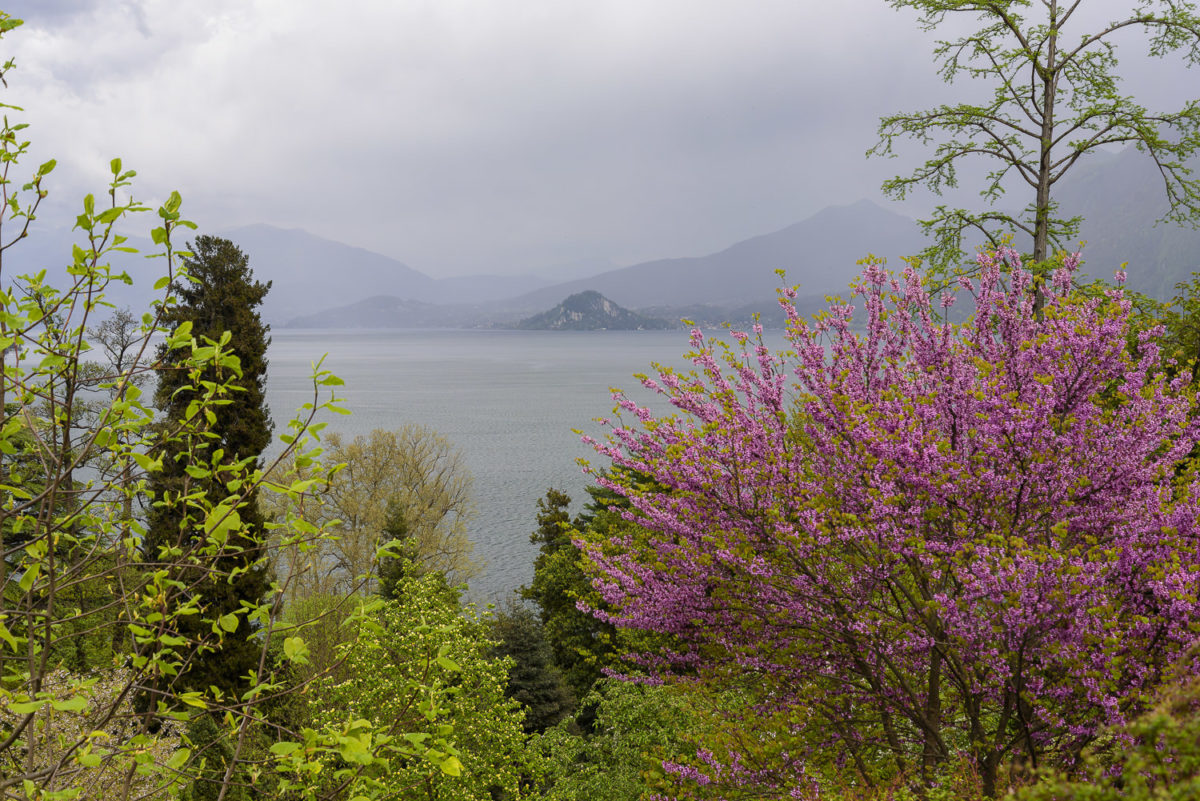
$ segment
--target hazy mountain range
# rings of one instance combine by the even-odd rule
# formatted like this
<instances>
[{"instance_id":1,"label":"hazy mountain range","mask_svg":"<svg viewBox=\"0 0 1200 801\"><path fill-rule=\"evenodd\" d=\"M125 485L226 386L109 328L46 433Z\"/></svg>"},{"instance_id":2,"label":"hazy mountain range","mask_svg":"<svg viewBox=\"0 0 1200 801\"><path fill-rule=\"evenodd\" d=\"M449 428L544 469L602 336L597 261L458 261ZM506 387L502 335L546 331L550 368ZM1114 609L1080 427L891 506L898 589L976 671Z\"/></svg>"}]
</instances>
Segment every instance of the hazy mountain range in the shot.
<instances>
[{"instance_id":1,"label":"hazy mountain range","mask_svg":"<svg viewBox=\"0 0 1200 801\"><path fill-rule=\"evenodd\" d=\"M1127 287L1163 300L1174 297L1176 283L1191 281L1191 272L1200 271L1200 230L1171 223L1155 223L1166 213L1168 206L1161 177L1148 156L1130 148L1119 153L1100 155L1080 164L1061 184L1056 195L1062 213L1083 215L1081 238L1087 242L1083 250L1086 272L1108 280L1122 263L1128 262ZM1200 163L1193 163L1193 168L1200 172Z\"/></svg>"},{"instance_id":2,"label":"hazy mountain range","mask_svg":"<svg viewBox=\"0 0 1200 801\"><path fill-rule=\"evenodd\" d=\"M753 310L771 311L775 306L775 290L783 284L776 270L786 270L788 285L799 284L802 295L820 296L844 290L859 269L854 262L869 252L893 258L919 250L924 241L912 220L865 201L848 206L828 208L808 220L773 233L753 238L711 255L652 261L580 279L504 294L500 287L489 288L490 302L480 302L478 293L464 291L452 302L429 306L434 287L397 270L391 280L411 282L407 287L312 314L289 318L289 324L299 327L406 327L507 324L551 308L570 295L593 290L623 307L642 310L653 307L652 316L673 320L718 317L725 319L729 310L742 307L741 316L748 318ZM257 272L260 268L252 245L245 245L235 232L229 234L250 253ZM350 271L345 265L337 273L347 279ZM354 253L345 253L342 264L347 265ZM272 229L278 235L292 234Z\"/></svg>"},{"instance_id":3,"label":"hazy mountain range","mask_svg":"<svg viewBox=\"0 0 1200 801\"><path fill-rule=\"evenodd\" d=\"M814 309L827 294L843 292L859 270L856 261L871 253L898 267L900 256L916 253L928 244L913 220L864 200L851 205L831 207L787 228L738 242L716 253L652 261L613 270L598 262L564 265L558 282L544 275L503 276L491 275L435 279L395 259L298 230L256 225L212 232L235 241L249 256L256 278L273 282L262 315L272 325L306 327L462 327L508 325L556 306L570 295L593 290L622 307L672 321L685 317L703 322L744 322L757 311L776 318L775 289L782 285L776 270L785 269L787 285L799 285L801 306ZM1097 154L1074 170L1056 189L1062 212L1084 215L1085 270L1107 279L1122 262L1129 262L1129 287L1163 299L1172 296L1176 284L1200 268L1200 232L1174 224L1153 224L1167 210L1160 178L1147 157L1131 149L1117 154ZM6 274L66 265L74 236L67 231L35 230L35 235L3 255ZM163 269L163 261L121 255L113 262L136 279L133 287L115 287L111 299L115 303L143 309L153 295L150 287ZM148 241L132 238L131 244L152 253Z\"/></svg>"}]
</instances>

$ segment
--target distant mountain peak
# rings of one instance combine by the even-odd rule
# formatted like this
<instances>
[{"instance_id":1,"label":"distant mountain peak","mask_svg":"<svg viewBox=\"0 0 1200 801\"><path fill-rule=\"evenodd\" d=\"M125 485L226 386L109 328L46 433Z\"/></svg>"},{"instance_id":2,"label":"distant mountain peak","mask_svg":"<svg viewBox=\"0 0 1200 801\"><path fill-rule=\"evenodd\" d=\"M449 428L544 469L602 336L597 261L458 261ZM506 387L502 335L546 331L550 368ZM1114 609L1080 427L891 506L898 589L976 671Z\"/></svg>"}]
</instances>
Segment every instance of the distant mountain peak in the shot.
<instances>
[{"instance_id":1,"label":"distant mountain peak","mask_svg":"<svg viewBox=\"0 0 1200 801\"><path fill-rule=\"evenodd\" d=\"M671 327L665 321L640 315L626 309L605 297L599 291L587 290L569 296L554 308L521 321L516 327L523 330L657 330Z\"/></svg>"}]
</instances>

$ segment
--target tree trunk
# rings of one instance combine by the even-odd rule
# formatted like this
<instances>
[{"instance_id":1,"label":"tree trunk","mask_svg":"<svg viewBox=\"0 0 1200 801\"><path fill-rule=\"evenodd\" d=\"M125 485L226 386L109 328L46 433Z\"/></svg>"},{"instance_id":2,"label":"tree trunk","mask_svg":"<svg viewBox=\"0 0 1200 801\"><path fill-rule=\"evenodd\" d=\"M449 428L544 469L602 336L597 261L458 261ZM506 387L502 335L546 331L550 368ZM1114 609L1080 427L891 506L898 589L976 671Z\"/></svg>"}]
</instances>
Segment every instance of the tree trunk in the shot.
<instances>
[{"instance_id":1,"label":"tree trunk","mask_svg":"<svg viewBox=\"0 0 1200 801\"><path fill-rule=\"evenodd\" d=\"M1034 246L1032 257L1034 264L1034 311L1040 319L1045 302L1044 283L1040 266L1048 257L1048 234L1051 198L1050 193L1051 182L1052 144L1054 129L1054 111L1058 74L1056 61L1057 17L1057 2L1050 2L1050 16L1045 67L1039 70L1042 83L1041 135L1035 213L1035 225Z\"/></svg>"},{"instance_id":2,"label":"tree trunk","mask_svg":"<svg viewBox=\"0 0 1200 801\"><path fill-rule=\"evenodd\" d=\"M930 650L927 694L924 711L926 726L922 759L922 780L928 787L934 779L933 771L944 757L937 733L940 732L942 711L940 695L941 673L941 653L935 648Z\"/></svg>"}]
</instances>

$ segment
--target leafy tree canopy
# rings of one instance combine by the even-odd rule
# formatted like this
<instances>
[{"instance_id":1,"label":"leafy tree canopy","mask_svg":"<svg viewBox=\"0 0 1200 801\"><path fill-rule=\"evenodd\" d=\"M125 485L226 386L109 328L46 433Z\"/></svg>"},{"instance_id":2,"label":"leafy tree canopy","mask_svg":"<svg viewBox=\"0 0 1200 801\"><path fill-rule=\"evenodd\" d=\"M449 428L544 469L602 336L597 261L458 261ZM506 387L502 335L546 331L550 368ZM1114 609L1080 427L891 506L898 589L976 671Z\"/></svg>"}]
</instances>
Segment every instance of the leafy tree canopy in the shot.
<instances>
[{"instance_id":1,"label":"leafy tree canopy","mask_svg":"<svg viewBox=\"0 0 1200 801\"><path fill-rule=\"evenodd\" d=\"M940 781L946 770L968 765L990 797L1034 767L1073 765L1080 750L1143 711L1200 631L1200 483L1184 465L1200 432L1195 395L1184 376L1169 378L1158 369L1158 347L1146 336L1136 357L1125 348L1131 305L1119 289L1091 299L1071 294L1071 260L1054 272L1044 313L1036 314L1030 274L1013 250L981 255L979 282L959 279L975 303L976 315L962 327L936 323L924 282L911 266L900 281L869 264L855 290L857 304L839 304L810 325L791 310L790 355L775 355L745 332L725 353L695 331L692 376L665 369L643 383L667 398L679 413L661 419L624 397L618 402L641 426L613 425L611 437L595 445L620 471L599 481L627 499L631 517L648 535L588 546L606 621L626 629L669 635L674 645L643 654L660 678L742 690L750 700L729 721L745 745L729 738L679 774L695 786L817 793L837 785L867 787L903 781L917 792Z\"/></svg>"},{"instance_id":2,"label":"leafy tree canopy","mask_svg":"<svg viewBox=\"0 0 1200 801\"><path fill-rule=\"evenodd\" d=\"M1096 24L1085 18L1091 4L1074 0L888 0L893 7L914 9L924 30L961 29L949 17L972 16L979 22L975 30L939 40L934 52L943 78L950 83L964 77L989 85L992 96L973 103L946 104L929 110L894 114L881 119L878 142L867 154L892 156L898 139L910 138L934 147L932 156L912 173L892 178L883 185L885 193L900 200L921 186L938 193L957 186L959 166L972 159L989 165L983 197L991 207L982 212L939 205L933 217L921 223L936 239L925 255L936 269L958 268L963 261L964 236L973 232L999 247L1003 234L1016 231L1028 236L1034 264L1045 261L1055 248L1066 247L1078 231L1079 217L1060 216L1052 189L1082 157L1107 145L1133 145L1150 156L1160 173L1170 209L1166 219L1194 223L1200 219L1200 181L1192 177L1186 161L1200 148L1200 101L1190 101L1178 110L1151 111L1120 91L1116 39L1144 34L1152 57L1180 54L1189 67L1200 61L1200 19L1194 2L1171 0L1139 0L1109 21ZM1030 200L1023 214L1010 214L994 207L1016 183Z\"/></svg>"},{"instance_id":3,"label":"leafy tree canopy","mask_svg":"<svg viewBox=\"0 0 1200 801\"><path fill-rule=\"evenodd\" d=\"M423 426L409 423L396 430L377 429L348 441L336 432L326 435L322 461L340 466L330 481L311 482L310 490L298 499L279 499L267 512L285 530L302 532L306 525L319 524L337 529L339 538L311 547L300 540L295 547L278 550L273 556L276 570L285 580L290 598L323 593L374 592L382 588L388 594L397 576L388 574L405 561L417 572L441 574L452 586L464 583L480 569L471 556L473 546L465 531L476 509L471 495L472 480L462 454L446 438ZM310 477L306 465L297 463L278 473L306 480ZM392 556L379 563L378 548L390 542Z\"/></svg>"}]
</instances>

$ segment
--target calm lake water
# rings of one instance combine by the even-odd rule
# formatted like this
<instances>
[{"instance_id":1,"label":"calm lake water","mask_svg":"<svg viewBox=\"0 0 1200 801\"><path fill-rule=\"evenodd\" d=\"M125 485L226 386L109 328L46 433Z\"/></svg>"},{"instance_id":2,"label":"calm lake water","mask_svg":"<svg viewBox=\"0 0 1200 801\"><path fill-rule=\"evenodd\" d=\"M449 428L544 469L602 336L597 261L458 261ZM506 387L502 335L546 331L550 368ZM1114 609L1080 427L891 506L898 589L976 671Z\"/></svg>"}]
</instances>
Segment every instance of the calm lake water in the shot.
<instances>
[{"instance_id":1,"label":"calm lake water","mask_svg":"<svg viewBox=\"0 0 1200 801\"><path fill-rule=\"evenodd\" d=\"M329 428L350 437L411 422L429 426L452 441L463 453L473 476L477 514L470 527L476 557L484 562L483 572L472 581L470 597L477 600L500 600L531 579L536 548L528 540L535 526L536 502L552 486L571 494L574 513L582 506L587 479L576 460L594 456L573 428L598 436L604 431L592 418L611 415L613 404L609 387L621 387L643 403L651 397L631 375L651 371L652 361L679 365L688 347L687 332L343 331L275 329L269 353L268 399L278 432L299 406L312 399L311 362L328 353L324 366L346 382L339 392L352 416L329 415Z\"/></svg>"}]
</instances>

